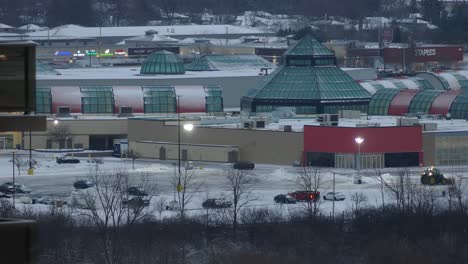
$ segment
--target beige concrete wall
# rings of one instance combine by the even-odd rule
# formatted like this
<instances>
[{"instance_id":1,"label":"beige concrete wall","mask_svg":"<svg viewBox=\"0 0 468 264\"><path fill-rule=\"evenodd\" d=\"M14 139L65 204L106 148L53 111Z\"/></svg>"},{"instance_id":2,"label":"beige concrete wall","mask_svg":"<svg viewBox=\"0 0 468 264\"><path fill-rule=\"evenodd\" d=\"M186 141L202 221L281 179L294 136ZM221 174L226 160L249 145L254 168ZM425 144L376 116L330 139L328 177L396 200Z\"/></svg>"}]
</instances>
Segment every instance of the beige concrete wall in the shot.
<instances>
[{"instance_id":1,"label":"beige concrete wall","mask_svg":"<svg viewBox=\"0 0 468 264\"><path fill-rule=\"evenodd\" d=\"M89 135L127 135L127 119L107 119L85 120L63 119L59 119L59 124L68 126L70 130L73 144L81 143L84 148L89 148ZM47 146L48 131L54 126L53 120L48 120L47 125L47 131L41 132L32 132L32 145L33 149L45 149ZM24 148L29 150L29 133L24 133ZM58 143L54 143L53 148L58 147Z\"/></svg>"},{"instance_id":2,"label":"beige concrete wall","mask_svg":"<svg viewBox=\"0 0 468 264\"><path fill-rule=\"evenodd\" d=\"M424 165L426 166L430 166L435 165L435 144L436 134L434 133L423 133L423 145Z\"/></svg>"},{"instance_id":3,"label":"beige concrete wall","mask_svg":"<svg viewBox=\"0 0 468 264\"><path fill-rule=\"evenodd\" d=\"M181 140L182 144L188 143L193 144L222 145L239 146L239 159L244 160L253 161L259 163L290 165L296 160L300 160L302 155L303 145L303 133L297 132L268 131L262 130L235 129L209 128L195 127L192 132L181 131ZM137 119L130 119L128 133L129 142L147 141L170 142L177 142L177 126L171 125L165 125L164 121Z\"/></svg>"},{"instance_id":4,"label":"beige concrete wall","mask_svg":"<svg viewBox=\"0 0 468 264\"><path fill-rule=\"evenodd\" d=\"M228 153L231 151L238 151L238 147L232 146L225 146L203 145L185 144L181 144L181 151L186 150L188 151L188 160L195 161L228 162ZM144 158L151 158L160 159L160 148L163 147L166 149L166 160L174 160L178 159L178 144L174 143L146 142L141 142L129 141L129 149L134 151L140 155Z\"/></svg>"}]
</instances>

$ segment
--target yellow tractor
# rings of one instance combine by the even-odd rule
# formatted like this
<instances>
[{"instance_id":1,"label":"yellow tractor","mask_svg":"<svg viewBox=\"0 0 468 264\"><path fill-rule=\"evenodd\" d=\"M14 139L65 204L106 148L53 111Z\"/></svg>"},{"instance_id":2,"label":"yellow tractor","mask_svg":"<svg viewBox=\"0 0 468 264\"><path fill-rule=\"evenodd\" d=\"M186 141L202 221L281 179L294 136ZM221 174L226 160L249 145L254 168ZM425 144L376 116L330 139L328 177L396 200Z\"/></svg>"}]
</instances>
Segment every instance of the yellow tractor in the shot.
<instances>
[{"instance_id":1,"label":"yellow tractor","mask_svg":"<svg viewBox=\"0 0 468 264\"><path fill-rule=\"evenodd\" d=\"M436 168L432 167L425 169L423 174L421 176L421 183L425 185L449 185L454 183L453 179L449 178L445 178L443 174Z\"/></svg>"}]
</instances>

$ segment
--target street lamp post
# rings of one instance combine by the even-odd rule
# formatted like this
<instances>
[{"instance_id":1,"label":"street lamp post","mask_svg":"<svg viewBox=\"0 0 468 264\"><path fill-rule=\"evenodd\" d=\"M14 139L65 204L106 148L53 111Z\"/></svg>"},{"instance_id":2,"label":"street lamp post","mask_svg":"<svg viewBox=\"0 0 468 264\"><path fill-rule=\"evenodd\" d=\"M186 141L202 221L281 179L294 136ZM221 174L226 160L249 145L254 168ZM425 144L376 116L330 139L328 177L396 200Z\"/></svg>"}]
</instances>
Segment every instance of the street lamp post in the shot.
<instances>
[{"instance_id":1,"label":"street lamp post","mask_svg":"<svg viewBox=\"0 0 468 264\"><path fill-rule=\"evenodd\" d=\"M362 182L361 179L360 175L361 159L360 147L363 142L364 142L364 138L362 137L356 137L355 140L358 146L358 155L356 161L357 174L357 178L356 178L354 183L356 184L360 184Z\"/></svg>"},{"instance_id":2,"label":"street lamp post","mask_svg":"<svg viewBox=\"0 0 468 264\"><path fill-rule=\"evenodd\" d=\"M181 96L177 96L177 107L176 105L177 113L177 121L178 145L178 177L177 190L179 193L182 189L181 182L181 127L180 110L180 106L179 102ZM187 131L192 131L193 129L193 124L184 124L183 128Z\"/></svg>"}]
</instances>

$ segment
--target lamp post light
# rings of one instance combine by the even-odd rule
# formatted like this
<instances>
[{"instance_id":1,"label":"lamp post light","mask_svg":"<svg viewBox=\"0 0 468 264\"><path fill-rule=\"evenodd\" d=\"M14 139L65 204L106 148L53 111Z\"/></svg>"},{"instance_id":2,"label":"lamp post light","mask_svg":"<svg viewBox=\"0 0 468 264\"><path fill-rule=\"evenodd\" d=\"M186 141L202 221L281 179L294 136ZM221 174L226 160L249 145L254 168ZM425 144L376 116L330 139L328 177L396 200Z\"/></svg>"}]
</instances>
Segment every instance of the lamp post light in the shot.
<instances>
[{"instance_id":1,"label":"lamp post light","mask_svg":"<svg viewBox=\"0 0 468 264\"><path fill-rule=\"evenodd\" d=\"M358 146L358 155L356 160L357 176L354 181L355 184L361 184L362 180L361 179L360 172L361 162L361 158L360 147L363 142L364 142L364 138L362 137L356 137L355 140Z\"/></svg>"},{"instance_id":2,"label":"lamp post light","mask_svg":"<svg viewBox=\"0 0 468 264\"><path fill-rule=\"evenodd\" d=\"M178 180L177 187L176 187L178 192L181 192L183 187L181 184L181 128L180 109L179 102L180 96L177 96L177 119L178 123L177 127L178 133ZM193 124L188 123L183 125L184 130L189 132L193 130L194 126Z\"/></svg>"}]
</instances>

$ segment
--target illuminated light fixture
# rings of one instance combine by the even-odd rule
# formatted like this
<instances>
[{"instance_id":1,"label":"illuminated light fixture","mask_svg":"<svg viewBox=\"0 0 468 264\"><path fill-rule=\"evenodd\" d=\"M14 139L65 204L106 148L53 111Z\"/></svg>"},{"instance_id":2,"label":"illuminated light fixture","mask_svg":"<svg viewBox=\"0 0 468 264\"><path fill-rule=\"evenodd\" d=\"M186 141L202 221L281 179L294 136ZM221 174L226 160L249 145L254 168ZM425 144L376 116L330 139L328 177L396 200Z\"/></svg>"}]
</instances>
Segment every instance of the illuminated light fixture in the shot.
<instances>
[{"instance_id":1,"label":"illuminated light fixture","mask_svg":"<svg viewBox=\"0 0 468 264\"><path fill-rule=\"evenodd\" d=\"M86 55L83 53L82 54L80 50L79 50L74 54L72 55L75 57L82 57Z\"/></svg>"},{"instance_id":2,"label":"illuminated light fixture","mask_svg":"<svg viewBox=\"0 0 468 264\"><path fill-rule=\"evenodd\" d=\"M114 54L117 55L125 55L126 57L127 53L122 49L119 49L115 51Z\"/></svg>"},{"instance_id":3,"label":"illuminated light fixture","mask_svg":"<svg viewBox=\"0 0 468 264\"><path fill-rule=\"evenodd\" d=\"M96 56L97 54L96 50L86 50L85 53L87 56Z\"/></svg>"},{"instance_id":4,"label":"illuminated light fixture","mask_svg":"<svg viewBox=\"0 0 468 264\"><path fill-rule=\"evenodd\" d=\"M194 127L194 125L189 123L188 124L184 124L183 129L184 127L184 130L188 131L192 131Z\"/></svg>"},{"instance_id":5,"label":"illuminated light fixture","mask_svg":"<svg viewBox=\"0 0 468 264\"><path fill-rule=\"evenodd\" d=\"M115 55L114 54L110 52L110 49L106 49L104 52L104 53L99 54L99 56L103 57L107 57Z\"/></svg>"},{"instance_id":6,"label":"illuminated light fixture","mask_svg":"<svg viewBox=\"0 0 468 264\"><path fill-rule=\"evenodd\" d=\"M53 54L55 54L55 56L71 56L72 54L71 52L67 51L57 51Z\"/></svg>"}]
</instances>

